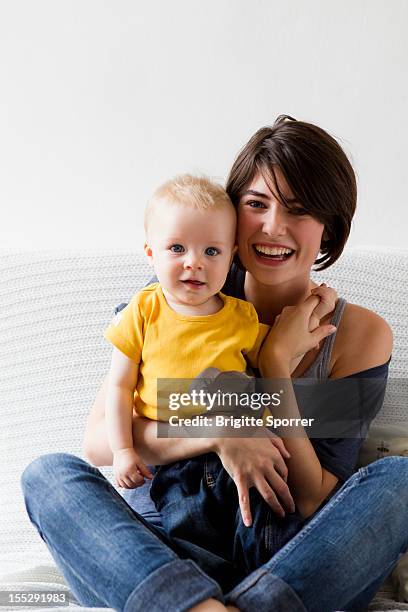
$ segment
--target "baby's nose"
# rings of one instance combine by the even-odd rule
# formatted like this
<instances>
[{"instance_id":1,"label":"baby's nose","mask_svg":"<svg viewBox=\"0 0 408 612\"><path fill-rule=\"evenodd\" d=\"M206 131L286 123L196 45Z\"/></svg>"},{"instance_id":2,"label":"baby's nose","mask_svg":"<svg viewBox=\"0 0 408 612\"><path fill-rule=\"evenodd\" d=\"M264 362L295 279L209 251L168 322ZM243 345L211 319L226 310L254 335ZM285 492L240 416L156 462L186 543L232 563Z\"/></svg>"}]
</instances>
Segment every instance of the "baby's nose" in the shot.
<instances>
[{"instance_id":1,"label":"baby's nose","mask_svg":"<svg viewBox=\"0 0 408 612\"><path fill-rule=\"evenodd\" d=\"M193 254L188 254L186 258L185 257L184 265L185 269L202 269L203 266L201 257L199 255Z\"/></svg>"}]
</instances>

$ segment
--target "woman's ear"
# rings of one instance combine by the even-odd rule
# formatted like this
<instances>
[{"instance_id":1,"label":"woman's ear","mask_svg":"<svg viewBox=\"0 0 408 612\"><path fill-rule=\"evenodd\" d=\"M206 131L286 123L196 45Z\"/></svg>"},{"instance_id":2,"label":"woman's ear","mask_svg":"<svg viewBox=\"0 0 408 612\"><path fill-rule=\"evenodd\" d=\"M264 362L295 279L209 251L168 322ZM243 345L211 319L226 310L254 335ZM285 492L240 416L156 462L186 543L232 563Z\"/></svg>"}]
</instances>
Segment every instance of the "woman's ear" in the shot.
<instances>
[{"instance_id":1,"label":"woman's ear","mask_svg":"<svg viewBox=\"0 0 408 612\"><path fill-rule=\"evenodd\" d=\"M152 266L153 266L153 252L150 246L146 243L144 245L144 250L146 257L147 255L149 265Z\"/></svg>"},{"instance_id":2,"label":"woman's ear","mask_svg":"<svg viewBox=\"0 0 408 612\"><path fill-rule=\"evenodd\" d=\"M322 242L327 242L329 239L329 234L326 228L324 228L322 236Z\"/></svg>"},{"instance_id":3,"label":"woman's ear","mask_svg":"<svg viewBox=\"0 0 408 612\"><path fill-rule=\"evenodd\" d=\"M326 229L324 229L321 240L320 250L326 245L329 240L329 236L328 233Z\"/></svg>"}]
</instances>

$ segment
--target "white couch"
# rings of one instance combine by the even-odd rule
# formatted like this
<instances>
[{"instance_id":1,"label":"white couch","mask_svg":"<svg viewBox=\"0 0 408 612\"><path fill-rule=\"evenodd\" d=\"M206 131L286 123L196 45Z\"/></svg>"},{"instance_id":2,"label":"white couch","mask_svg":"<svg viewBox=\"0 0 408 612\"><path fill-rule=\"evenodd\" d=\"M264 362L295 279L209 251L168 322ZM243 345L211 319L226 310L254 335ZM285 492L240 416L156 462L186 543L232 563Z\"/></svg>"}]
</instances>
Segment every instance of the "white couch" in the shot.
<instances>
[{"instance_id":1,"label":"white couch","mask_svg":"<svg viewBox=\"0 0 408 612\"><path fill-rule=\"evenodd\" d=\"M150 278L151 272L142 254L133 252L25 252L3 251L0 255L0 400L1 408L0 451L0 588L46 588L63 583L51 556L29 521L24 508L19 481L22 471L29 462L41 454L58 451L69 452L82 456L81 442L86 416L109 363L110 347L101 335L110 319L115 305L128 299ZM394 381L377 422L381 426L387 423L398 427L407 422L407 394L403 376L408 377L408 281L408 251L387 252L364 250L349 250L335 266L317 276L320 282L324 281L337 288L338 294L349 300L372 309L384 317L394 329L394 350L390 371ZM398 608L377 600L376 609ZM110 469L104 469L106 476L111 477Z\"/></svg>"}]
</instances>

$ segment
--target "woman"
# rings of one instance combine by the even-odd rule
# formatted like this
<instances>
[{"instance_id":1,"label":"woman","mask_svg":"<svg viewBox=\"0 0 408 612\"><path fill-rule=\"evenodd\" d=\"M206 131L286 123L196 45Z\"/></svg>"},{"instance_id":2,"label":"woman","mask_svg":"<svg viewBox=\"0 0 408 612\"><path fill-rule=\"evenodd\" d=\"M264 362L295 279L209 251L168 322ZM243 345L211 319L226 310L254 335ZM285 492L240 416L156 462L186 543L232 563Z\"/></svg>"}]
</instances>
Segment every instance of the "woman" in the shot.
<instances>
[{"instance_id":1,"label":"woman","mask_svg":"<svg viewBox=\"0 0 408 612\"><path fill-rule=\"evenodd\" d=\"M26 470L22 478L28 513L57 561L74 593L83 604L113 607L122 610L225 610L224 602L239 610L363 610L408 543L407 459L394 457L379 461L353 475L361 438L330 438L310 441L307 437L284 437L284 442L273 446L268 439L157 439L155 423L134 418L134 441L145 462L152 464L168 463L206 453L216 453L238 488L241 513L250 522L249 488L255 487L278 516L292 510L293 501L305 524L287 543L283 538L279 552L237 584L225 599L218 584L189 559L180 559L164 536L145 487L130 492L135 513L95 468L75 457L62 454L47 455L34 461ZM312 348L308 328L313 284L309 275L314 262L325 269L340 256L349 233L356 202L355 175L344 153L335 140L318 127L280 116L272 128L259 129L240 153L228 178L227 189L238 211L239 264L234 264L224 290L255 305L261 321L275 326L269 336L268 361L261 357L260 370L262 377L290 380L290 360L297 351L306 352L292 376L324 379L352 377L385 381L392 347L392 334L386 322L373 313L339 299L333 314L322 322L335 324L339 331ZM109 465L112 459L107 440L104 421L105 380L92 409L84 439L84 452L95 465ZM361 408L371 417L380 409L378 394ZM391 516L384 539L379 539L385 516ZM273 539L280 538L279 524L273 522ZM282 473L282 457L286 459L287 473Z\"/></svg>"}]
</instances>

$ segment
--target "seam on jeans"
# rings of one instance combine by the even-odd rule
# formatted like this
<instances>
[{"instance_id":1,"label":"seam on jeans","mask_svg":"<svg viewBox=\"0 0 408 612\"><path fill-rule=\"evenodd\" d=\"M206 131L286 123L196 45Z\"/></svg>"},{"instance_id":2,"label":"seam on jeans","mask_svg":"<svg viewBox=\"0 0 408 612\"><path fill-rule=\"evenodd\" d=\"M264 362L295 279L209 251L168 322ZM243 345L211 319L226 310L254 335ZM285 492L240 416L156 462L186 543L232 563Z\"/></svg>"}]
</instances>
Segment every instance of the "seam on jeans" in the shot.
<instances>
[{"instance_id":1,"label":"seam on jeans","mask_svg":"<svg viewBox=\"0 0 408 612\"><path fill-rule=\"evenodd\" d=\"M208 458L206 455L204 462L204 475L205 481L208 487L211 488L215 486L215 480L208 468Z\"/></svg>"},{"instance_id":2,"label":"seam on jeans","mask_svg":"<svg viewBox=\"0 0 408 612\"><path fill-rule=\"evenodd\" d=\"M234 600L238 598L245 593L250 589L263 577L270 573L268 570L261 568L257 569L244 579L244 585L242 582L235 587L228 595L233 594Z\"/></svg>"},{"instance_id":3,"label":"seam on jeans","mask_svg":"<svg viewBox=\"0 0 408 612\"><path fill-rule=\"evenodd\" d=\"M362 468L357 472L344 484L342 489L312 518L310 522L305 525L284 547L275 554L268 564L275 565L283 559L298 546L309 533L314 530L316 526L319 527L320 519L323 513L327 512L327 509L335 506L348 494L350 490L355 488L360 482L362 478L366 476L366 472L365 468ZM272 565L267 571L273 571Z\"/></svg>"},{"instance_id":4,"label":"seam on jeans","mask_svg":"<svg viewBox=\"0 0 408 612\"><path fill-rule=\"evenodd\" d=\"M265 550L269 552L270 551L272 550L273 540L274 530L272 525L271 524L271 514L268 512L266 520L265 528L264 533L264 542Z\"/></svg>"},{"instance_id":5,"label":"seam on jeans","mask_svg":"<svg viewBox=\"0 0 408 612\"><path fill-rule=\"evenodd\" d=\"M280 577L271 575L266 571L257 570L255 580L244 579L245 585L243 588L235 587L226 597L226 604L231 603L240 609L252 610L253 607L250 595L250 602L242 601L249 589L257 586L256 584L265 578L269 583L260 586L262 590L260 594L262 600L262 595L272 588L273 593L275 587L282 588L286 595L283 609L282 602L277 602L277 609L294 610L292 609L307 611L302 601L296 591L284 580ZM270 600L266 594L267 600L264 599L263 604L268 610L271 609L269 604ZM290 601L287 600L287 596L289 596ZM293 604L297 604L294 609ZM252 606L250 608L248 604Z\"/></svg>"},{"instance_id":6,"label":"seam on jeans","mask_svg":"<svg viewBox=\"0 0 408 612\"><path fill-rule=\"evenodd\" d=\"M86 467L86 471L94 477L98 478L107 491L113 496L119 505L121 505L131 519L135 521L146 531L161 544L166 546L168 552L173 556L175 560L179 559L178 554L162 539L153 531L146 526L144 521L149 522L141 515L133 509L100 471L82 460ZM65 559L63 552L58 549L55 543L48 545L48 541L41 535L42 538L49 548L55 548L60 556L61 556L67 564L69 559ZM48 502L56 496L58 496L60 492L57 488L54 488L49 495L47 500ZM44 508L44 505L42 505L38 510L38 522L41 526ZM81 474L82 464L79 469L75 466L76 475ZM98 595L95 591L95 596L98 597ZM80 575L77 576L81 579ZM39 526L38 531L40 532ZM77 459L81 458L75 457Z\"/></svg>"},{"instance_id":7,"label":"seam on jeans","mask_svg":"<svg viewBox=\"0 0 408 612\"><path fill-rule=\"evenodd\" d=\"M145 586L155 575L164 574L173 574L177 575L179 572L174 570L174 566L180 566L188 565L191 572L193 571L192 578L202 578L207 582L208 592L204 593L205 598L213 597L222 602L223 600L223 595L217 582L207 575L195 562L190 559L180 559L178 558L159 567L146 577L137 586L130 594L127 599L125 605L124 610L132 610L134 601L138 605L136 609L140 609L140 592ZM178 606L177 610L182 610ZM193 574L199 574L197 576ZM188 609L190 609L190 604Z\"/></svg>"}]
</instances>

